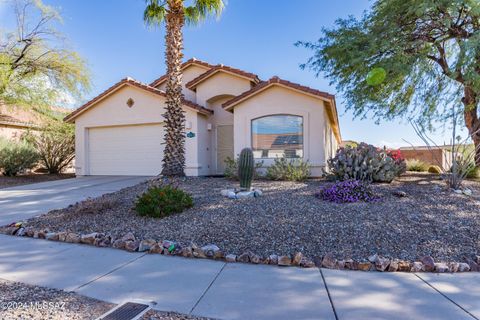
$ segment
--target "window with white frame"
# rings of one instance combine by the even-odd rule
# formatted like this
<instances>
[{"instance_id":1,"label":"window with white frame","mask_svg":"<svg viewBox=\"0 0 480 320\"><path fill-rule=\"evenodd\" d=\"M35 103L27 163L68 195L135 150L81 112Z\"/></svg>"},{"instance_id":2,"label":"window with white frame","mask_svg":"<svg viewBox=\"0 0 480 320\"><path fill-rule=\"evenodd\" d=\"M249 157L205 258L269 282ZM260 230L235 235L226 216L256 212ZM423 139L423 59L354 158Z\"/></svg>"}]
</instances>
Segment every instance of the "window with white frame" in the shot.
<instances>
[{"instance_id":1,"label":"window with white frame","mask_svg":"<svg viewBox=\"0 0 480 320\"><path fill-rule=\"evenodd\" d=\"M283 157L288 158L303 158L304 151L303 136L303 117L294 115L270 115L252 120L251 125L252 146L254 157L258 159L279 158Z\"/></svg>"}]
</instances>

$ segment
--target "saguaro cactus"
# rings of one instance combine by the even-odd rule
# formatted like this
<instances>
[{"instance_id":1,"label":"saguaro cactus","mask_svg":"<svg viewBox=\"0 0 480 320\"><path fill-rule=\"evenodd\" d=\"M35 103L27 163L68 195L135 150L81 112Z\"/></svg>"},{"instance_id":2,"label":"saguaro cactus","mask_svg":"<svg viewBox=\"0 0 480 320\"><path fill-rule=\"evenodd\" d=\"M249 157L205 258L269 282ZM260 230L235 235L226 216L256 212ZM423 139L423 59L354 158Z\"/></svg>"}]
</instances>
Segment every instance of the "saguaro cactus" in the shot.
<instances>
[{"instance_id":1,"label":"saguaro cactus","mask_svg":"<svg viewBox=\"0 0 480 320\"><path fill-rule=\"evenodd\" d=\"M249 148L244 148L241 152L239 157L238 170L238 175L240 183L240 189L249 191L251 189L251 185L254 173L254 159L252 150Z\"/></svg>"}]
</instances>

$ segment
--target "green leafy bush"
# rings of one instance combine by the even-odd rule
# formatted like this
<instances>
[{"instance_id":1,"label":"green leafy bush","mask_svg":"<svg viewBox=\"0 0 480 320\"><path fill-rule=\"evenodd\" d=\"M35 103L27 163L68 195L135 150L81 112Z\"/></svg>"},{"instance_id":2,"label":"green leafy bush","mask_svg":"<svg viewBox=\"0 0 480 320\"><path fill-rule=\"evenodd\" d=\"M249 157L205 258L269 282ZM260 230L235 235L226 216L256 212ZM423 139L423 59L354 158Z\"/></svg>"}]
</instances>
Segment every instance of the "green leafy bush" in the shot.
<instances>
[{"instance_id":1,"label":"green leafy bush","mask_svg":"<svg viewBox=\"0 0 480 320\"><path fill-rule=\"evenodd\" d=\"M428 164L420 160L414 159L408 159L410 160L406 160L407 171L420 172L424 172L428 171L429 167Z\"/></svg>"},{"instance_id":2,"label":"green leafy bush","mask_svg":"<svg viewBox=\"0 0 480 320\"><path fill-rule=\"evenodd\" d=\"M239 158L233 159L229 157L226 157L228 158L224 161L225 163L225 169L224 174L227 179L236 180L238 180L238 170ZM259 162L256 162L255 165L254 171L254 175L253 179L256 179L261 176L260 169L263 165L263 161Z\"/></svg>"},{"instance_id":3,"label":"green leafy bush","mask_svg":"<svg viewBox=\"0 0 480 320\"><path fill-rule=\"evenodd\" d=\"M189 208L193 207L193 199L189 194L180 189L171 185L166 185L164 186L158 186L149 188L147 191L137 198L135 205L135 210L142 216L148 216L156 218L162 218L176 213L180 213Z\"/></svg>"},{"instance_id":4,"label":"green leafy bush","mask_svg":"<svg viewBox=\"0 0 480 320\"><path fill-rule=\"evenodd\" d=\"M18 173L24 170L33 168L39 159L38 154L32 145L24 141L15 141L3 139L0 139L0 168L5 176L14 176Z\"/></svg>"},{"instance_id":5,"label":"green leafy bush","mask_svg":"<svg viewBox=\"0 0 480 320\"><path fill-rule=\"evenodd\" d=\"M333 180L355 180L379 182L391 182L394 178L399 176L406 171L406 165L405 161L398 150L390 150L378 148L365 143L361 143L356 147L343 147L338 150L336 156L328 160L328 163L330 171L329 178Z\"/></svg>"},{"instance_id":6,"label":"green leafy bush","mask_svg":"<svg viewBox=\"0 0 480 320\"><path fill-rule=\"evenodd\" d=\"M310 167L309 163L298 159L294 159L288 160L285 158L276 158L273 165L272 165L267 168L266 177L272 180L301 181L305 181L310 175Z\"/></svg>"},{"instance_id":7,"label":"green leafy bush","mask_svg":"<svg viewBox=\"0 0 480 320\"><path fill-rule=\"evenodd\" d=\"M438 174L442 173L442 169L438 166L437 165L433 165L429 167L428 170L429 173Z\"/></svg>"}]
</instances>

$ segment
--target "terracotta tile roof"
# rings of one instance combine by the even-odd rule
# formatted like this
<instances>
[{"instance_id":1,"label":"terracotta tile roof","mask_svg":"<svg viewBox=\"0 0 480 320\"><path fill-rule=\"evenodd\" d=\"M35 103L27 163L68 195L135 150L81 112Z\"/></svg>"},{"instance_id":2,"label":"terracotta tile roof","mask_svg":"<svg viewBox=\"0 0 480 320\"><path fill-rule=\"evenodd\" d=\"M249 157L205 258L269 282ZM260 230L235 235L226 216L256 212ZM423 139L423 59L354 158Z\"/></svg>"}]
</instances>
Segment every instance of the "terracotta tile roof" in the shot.
<instances>
[{"instance_id":1,"label":"terracotta tile roof","mask_svg":"<svg viewBox=\"0 0 480 320\"><path fill-rule=\"evenodd\" d=\"M199 65L211 69L209 68L214 68L215 66L203 61L199 60L195 58L191 58L183 63L181 67L182 70L193 64ZM149 86L156 87L168 79L166 74L157 79L150 83Z\"/></svg>"},{"instance_id":2,"label":"terracotta tile roof","mask_svg":"<svg viewBox=\"0 0 480 320\"><path fill-rule=\"evenodd\" d=\"M199 84L205 80L209 78L215 74L222 71L232 74L238 75L242 77L247 79L256 84L262 82L256 74L255 74L238 69L223 65L217 65L208 71L202 74L196 78L192 80L186 84L186 88L193 90Z\"/></svg>"},{"instance_id":3,"label":"terracotta tile roof","mask_svg":"<svg viewBox=\"0 0 480 320\"><path fill-rule=\"evenodd\" d=\"M0 113L0 126L8 126L26 128L32 128L37 126L34 123L22 121L9 115L4 114Z\"/></svg>"},{"instance_id":4,"label":"terracotta tile roof","mask_svg":"<svg viewBox=\"0 0 480 320\"><path fill-rule=\"evenodd\" d=\"M266 81L261 82L247 91L233 98L222 105L225 110L229 110L238 104L261 92L271 86L278 85L290 88L311 95L316 96L327 102L327 114L332 125L333 130L337 140L339 143L342 141L339 129L339 125L338 116L336 108L335 96L325 92L305 86L282 79L276 76Z\"/></svg>"},{"instance_id":5,"label":"terracotta tile roof","mask_svg":"<svg viewBox=\"0 0 480 320\"><path fill-rule=\"evenodd\" d=\"M151 86L140 82L128 77L128 78L123 79L96 97L86 103L65 117L63 121L70 122L80 114L88 109L104 98L106 97L118 89L126 85L130 85L164 97L166 96L165 92L155 88ZM213 114L213 110L208 109L189 100L183 99L183 105L196 110L201 113L208 115Z\"/></svg>"},{"instance_id":6,"label":"terracotta tile roof","mask_svg":"<svg viewBox=\"0 0 480 320\"><path fill-rule=\"evenodd\" d=\"M274 76L270 80L261 82L257 85L253 87L249 90L224 103L222 108L229 109L238 103L258 93L264 89L275 84L279 84L291 88L304 92L327 99L332 99L336 98L333 95L314 89L284 80L280 79L281 78Z\"/></svg>"}]
</instances>

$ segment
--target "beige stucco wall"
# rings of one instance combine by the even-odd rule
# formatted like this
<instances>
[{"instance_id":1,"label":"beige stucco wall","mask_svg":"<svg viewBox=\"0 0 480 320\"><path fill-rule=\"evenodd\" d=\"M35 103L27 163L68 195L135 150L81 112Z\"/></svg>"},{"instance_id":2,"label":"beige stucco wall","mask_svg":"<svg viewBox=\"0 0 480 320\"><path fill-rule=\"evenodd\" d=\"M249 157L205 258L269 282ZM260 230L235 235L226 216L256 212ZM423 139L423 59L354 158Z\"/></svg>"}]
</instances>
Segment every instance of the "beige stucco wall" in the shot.
<instances>
[{"instance_id":1,"label":"beige stucco wall","mask_svg":"<svg viewBox=\"0 0 480 320\"><path fill-rule=\"evenodd\" d=\"M191 65L184 69L182 73L183 77L182 82L182 91L184 95L185 99L195 102L195 92L191 90L186 88L185 85L192 80L209 70L208 68L201 66L195 65ZM166 81L159 86L156 87L159 89L165 91L166 87Z\"/></svg>"},{"instance_id":2,"label":"beige stucco wall","mask_svg":"<svg viewBox=\"0 0 480 320\"><path fill-rule=\"evenodd\" d=\"M26 129L17 128L0 125L0 137L7 139L13 139L17 140L21 138L22 136L23 135L29 131Z\"/></svg>"},{"instance_id":3,"label":"beige stucco wall","mask_svg":"<svg viewBox=\"0 0 480 320\"><path fill-rule=\"evenodd\" d=\"M76 171L77 175L89 175L88 164L86 152L88 147L88 129L94 127L118 126L144 124L154 124L164 122L163 118L165 98L131 86L125 86L103 100L97 103L97 105L81 114L75 119L76 133ZM197 176L201 166L199 162L197 137L186 139L186 175ZM198 128L198 118L203 116L188 108L185 108L186 114L186 121L191 127L185 131L197 132ZM126 105L126 101L131 97L135 102L131 109Z\"/></svg>"},{"instance_id":4,"label":"beige stucco wall","mask_svg":"<svg viewBox=\"0 0 480 320\"><path fill-rule=\"evenodd\" d=\"M198 104L206 106L208 101L213 98L227 95L234 96L240 95L242 93L251 89L251 84L249 80L236 76L223 72L218 72L209 78L200 83L196 88L196 101Z\"/></svg>"},{"instance_id":5,"label":"beige stucco wall","mask_svg":"<svg viewBox=\"0 0 480 320\"><path fill-rule=\"evenodd\" d=\"M338 148L338 143L336 139L333 131L330 122L326 121L325 124L325 148L326 160L330 159L330 158L334 157ZM324 115L325 119L329 119L328 118L326 110ZM328 172L328 163L326 169Z\"/></svg>"},{"instance_id":6,"label":"beige stucco wall","mask_svg":"<svg viewBox=\"0 0 480 320\"><path fill-rule=\"evenodd\" d=\"M212 129L209 131L210 135L209 142L212 147L210 150L211 167L210 174L214 174L223 173L222 170L216 170L223 167L218 163L223 160L217 159L217 127L219 126L234 125L234 117L233 113L224 110L222 104L229 100L233 98L233 96L222 96L216 99L209 100L208 104L208 108L214 110L214 116L209 118L209 122L212 126ZM234 157L234 153L230 156Z\"/></svg>"},{"instance_id":7,"label":"beige stucco wall","mask_svg":"<svg viewBox=\"0 0 480 320\"><path fill-rule=\"evenodd\" d=\"M211 143L212 130L208 130L207 126L210 121L212 117L207 117L199 115L197 117L197 136L195 140L198 145L197 152L198 156L198 160L200 167L198 171L198 175L203 176L212 174L212 157L211 150L215 148L213 146Z\"/></svg>"},{"instance_id":8,"label":"beige stucco wall","mask_svg":"<svg viewBox=\"0 0 480 320\"><path fill-rule=\"evenodd\" d=\"M317 98L310 97L287 88L277 86L273 86L268 88L264 91L243 102L235 107L234 118L234 134L235 138L234 147L235 154L238 155L243 147L251 147L251 120L267 115L284 114L303 116L304 132L304 160L308 160L312 168L312 176L321 176L326 163L326 145L325 147L326 121L325 108L323 102ZM272 159L263 159L265 166L271 165L275 160Z\"/></svg>"}]
</instances>

